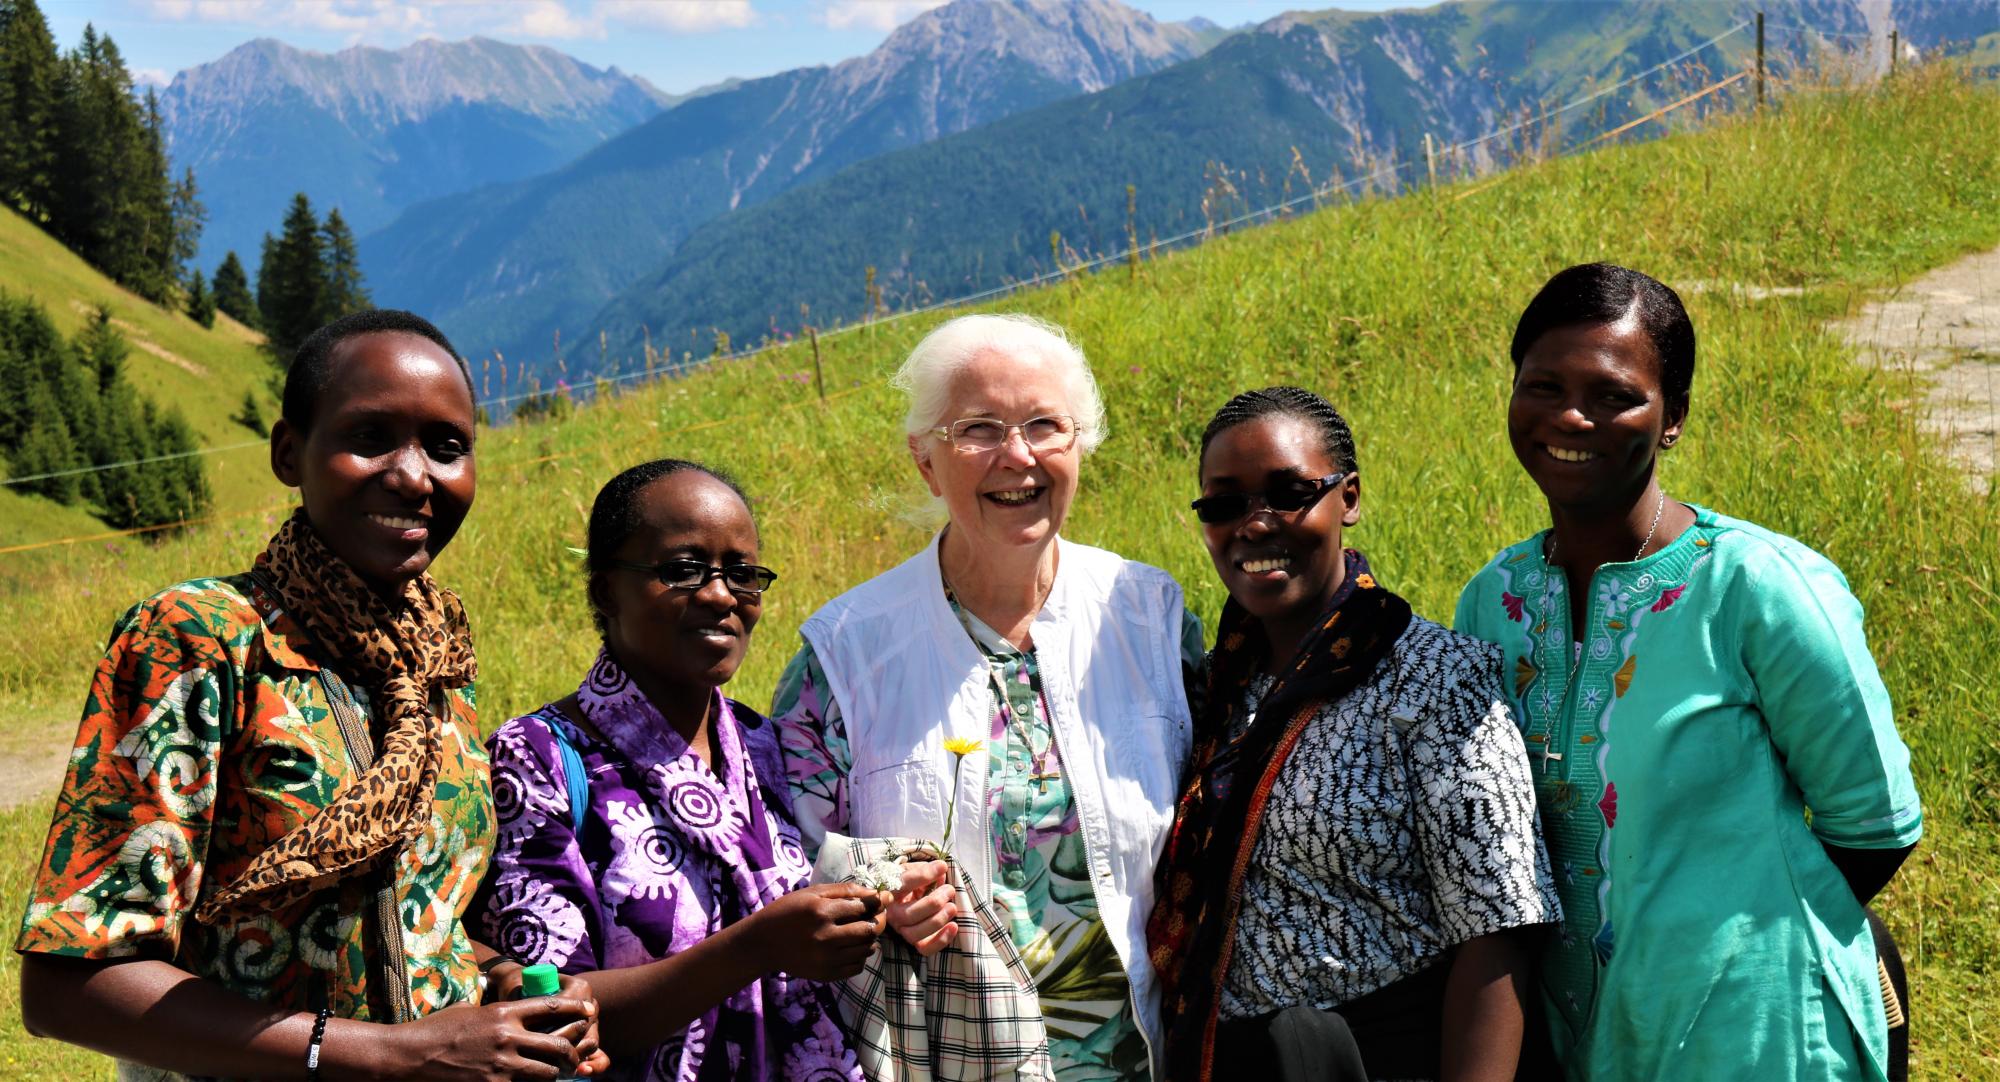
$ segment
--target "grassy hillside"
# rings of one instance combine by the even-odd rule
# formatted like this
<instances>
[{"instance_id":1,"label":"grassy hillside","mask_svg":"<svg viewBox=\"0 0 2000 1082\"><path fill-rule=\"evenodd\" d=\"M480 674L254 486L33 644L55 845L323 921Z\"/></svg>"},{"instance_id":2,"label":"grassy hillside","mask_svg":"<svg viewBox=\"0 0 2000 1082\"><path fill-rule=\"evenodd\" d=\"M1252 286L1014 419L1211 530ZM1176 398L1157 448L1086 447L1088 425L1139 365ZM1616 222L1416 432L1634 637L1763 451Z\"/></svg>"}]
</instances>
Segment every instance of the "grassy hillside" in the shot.
<instances>
[{"instance_id":1,"label":"grassy hillside","mask_svg":"<svg viewBox=\"0 0 2000 1082\"><path fill-rule=\"evenodd\" d=\"M258 345L261 337L219 314L214 329L205 329L180 312L164 310L119 287L13 211L0 206L0 290L37 300L65 336L75 335L99 305L106 306L131 349L124 371L145 398L180 409L205 448L255 440L255 434L230 418L239 412L246 390L256 393L266 420L276 415L276 404L266 385L271 367ZM102 532L106 528L84 510L0 488L0 547ZM204 457L218 512L226 513L273 496L265 451L251 448ZM6 587L22 560L9 554L9 566L0 569L0 596L9 596Z\"/></svg>"},{"instance_id":2,"label":"grassy hillside","mask_svg":"<svg viewBox=\"0 0 2000 1082\"><path fill-rule=\"evenodd\" d=\"M1546 514L1502 436L1512 319L1548 274L1566 264L1601 257L1645 268L1669 282L1803 286L1802 294L1752 302L1728 288L1686 291L1702 344L1690 431L1664 467L1669 492L1805 539L1840 563L1860 596L1928 808L1925 844L1882 903L1913 965L1919 1078L1936 1080L2000 1075L1992 1004L2000 1001L2000 686L1990 678L2000 607L2000 497L1973 497L1912 413L1922 396L1903 375L1864 369L1824 326L1878 290L1968 252L2000 245L2000 94L1936 77L1903 78L1895 89L1843 98L1795 98L1768 118L1545 164L1485 184L1330 210L1223 239L1196 251L1021 296L1007 304L1067 324L1091 354L1110 408L1110 438L1087 465L1069 536L1171 569L1210 626L1223 600L1189 514L1195 442L1212 409L1234 391L1286 380L1327 392L1352 418L1367 486L1363 523L1351 532L1384 581L1430 617L1449 619L1459 585L1497 548L1540 527ZM824 341L829 402L813 396L810 355L795 347L603 402L564 424L491 431L480 445L484 497L438 573L465 594L480 641L482 715L490 725L573 688L594 650L575 558L588 504L601 481L644 456L690 455L734 470L758 502L769 564L781 571L748 665L731 690L751 703L766 702L803 618L832 595L917 550L930 530L884 378L933 319L903 321ZM17 623L42 631L0 661L0 725L65 732L107 622L129 601L181 577L244 567L262 543L265 523L216 527L155 547L68 551L39 570L40 584L9 607ZM10 955L0 951L0 1069L97 1070L90 1058L20 1036ZM33 806L0 817L0 897L21 897L46 811Z\"/></svg>"}]
</instances>

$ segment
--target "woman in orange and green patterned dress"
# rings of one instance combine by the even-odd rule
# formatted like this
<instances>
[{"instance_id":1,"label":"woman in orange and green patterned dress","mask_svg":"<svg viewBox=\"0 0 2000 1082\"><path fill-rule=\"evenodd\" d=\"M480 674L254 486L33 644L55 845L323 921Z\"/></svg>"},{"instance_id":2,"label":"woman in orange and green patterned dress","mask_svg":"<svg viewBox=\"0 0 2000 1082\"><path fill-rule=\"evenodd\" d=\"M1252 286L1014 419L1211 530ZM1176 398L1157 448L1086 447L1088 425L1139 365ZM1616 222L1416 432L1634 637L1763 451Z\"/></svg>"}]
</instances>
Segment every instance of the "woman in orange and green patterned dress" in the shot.
<instances>
[{"instance_id":1,"label":"woman in orange and green patterned dress","mask_svg":"<svg viewBox=\"0 0 2000 1082\"><path fill-rule=\"evenodd\" d=\"M118 622L93 680L19 938L24 1025L31 1031L116 1057L122 1078L201 1076L274 1078L549 1079L601 1068L588 988L572 982L559 996L481 1006L481 956L459 920L486 866L495 824L486 763L473 716L474 651L461 604L427 574L474 500L474 397L465 367L441 332L409 313L372 311L338 320L306 339L291 367L271 445L273 472L303 500L247 574L185 581L133 606ZM517 966L491 966L494 991L515 983Z\"/></svg>"}]
</instances>

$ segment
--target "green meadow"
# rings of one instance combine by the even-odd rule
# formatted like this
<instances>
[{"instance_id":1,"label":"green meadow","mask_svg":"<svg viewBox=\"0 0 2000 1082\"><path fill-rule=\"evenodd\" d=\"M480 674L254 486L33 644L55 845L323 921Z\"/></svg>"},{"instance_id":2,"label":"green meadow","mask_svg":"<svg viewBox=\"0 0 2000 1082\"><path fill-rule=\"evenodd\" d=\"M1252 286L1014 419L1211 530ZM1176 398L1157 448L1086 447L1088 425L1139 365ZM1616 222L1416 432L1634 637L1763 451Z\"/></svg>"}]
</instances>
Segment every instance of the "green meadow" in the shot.
<instances>
[{"instance_id":1,"label":"green meadow","mask_svg":"<svg viewBox=\"0 0 2000 1082\"><path fill-rule=\"evenodd\" d=\"M1870 637L1914 755L1928 820L1924 843L1880 904L1911 962L1917 1078L2000 1078L2000 683L1991 678L2000 637L2000 496L1976 496L1920 422L1923 390L1908 373L1866 368L1826 325L1919 272L2000 243L2000 93L1924 68L1880 90L1790 98L1761 118L1729 117L1664 139L1533 164L1482 181L1319 210L1176 254L1021 294L990 307L1031 312L1067 326L1091 356L1109 408L1109 437L1087 464L1067 535L1170 569L1210 626L1223 601L1189 511L1198 434L1218 404L1242 389L1292 381L1327 393L1354 423L1364 484L1363 520L1349 538L1423 615L1449 622L1458 588L1498 548L1543 526L1547 514L1503 438L1514 317L1550 272L1598 258L1639 267L1683 289L1701 340L1692 420L1663 473L1669 494L1794 534L1842 566L1868 612ZM752 704L766 703L803 619L828 598L918 550L936 524L900 436L901 404L884 379L942 314L886 322L821 339L826 400L814 391L812 353L798 342L601 399L563 421L496 428L480 437L482 498L437 574L464 594L479 638L481 712L489 726L573 689L595 649L575 557L595 489L621 467L661 454L695 458L733 471L754 497L768 564L779 570L749 662L730 690ZM130 602L179 578L245 568L276 522L258 509L275 487L218 506L229 516L160 542L95 543L0 556L0 588L20 637L0 662L0 730L65 741L107 625ZM102 1060L28 1038L19 1030L13 955L0 953L0 1074L107 1075ZM0 893L17 905L33 869L47 812L45 798L0 816ZM1757 301L1728 284L1803 288Z\"/></svg>"}]
</instances>

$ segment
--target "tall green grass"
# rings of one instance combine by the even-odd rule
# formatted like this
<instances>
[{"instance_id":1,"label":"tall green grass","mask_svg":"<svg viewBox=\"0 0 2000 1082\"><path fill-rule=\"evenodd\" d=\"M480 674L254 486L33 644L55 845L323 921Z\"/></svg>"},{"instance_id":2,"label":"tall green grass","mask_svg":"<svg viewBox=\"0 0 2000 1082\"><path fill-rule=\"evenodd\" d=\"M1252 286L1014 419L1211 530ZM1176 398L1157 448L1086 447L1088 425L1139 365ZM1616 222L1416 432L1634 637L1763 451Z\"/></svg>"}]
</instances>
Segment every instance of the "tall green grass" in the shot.
<instances>
[{"instance_id":1,"label":"tall green grass","mask_svg":"<svg viewBox=\"0 0 2000 1082\"><path fill-rule=\"evenodd\" d=\"M1189 515L1195 443L1211 411L1234 391L1283 381L1326 392L1354 422L1365 489L1362 523L1349 536L1422 614L1448 621L1458 588L1495 549L1540 527L1546 511L1510 456L1502 430L1512 320L1549 273L1573 262L1608 258L1669 281L1805 286L1803 295L1749 303L1727 289L1685 292L1702 341L1691 428L1664 468L1669 492L1799 537L1835 558L1860 595L1927 804L1927 839L1882 903L1912 962L1919 1078L2000 1075L2000 891L1999 686L1989 676L2000 639L2000 498L1973 496L1908 405L1924 398L1906 375L1864 368L1824 324L1857 309L1871 291L2000 241L2000 94L1922 72L1877 92L1793 99L1763 118L1526 168L1496 182L1329 210L1216 241L1199 250L1018 296L997 307L1033 312L1070 327L1092 358L1110 409L1110 438L1088 463L1068 535L1170 569L1210 624L1223 601ZM692 456L733 470L757 501L768 562L782 573L735 695L765 702L806 615L831 596L917 550L931 528L884 378L935 317L897 322L822 341L829 402L814 396L811 355L798 344L595 404L562 425L509 427L482 437L482 501L437 572L466 596L479 638L482 715L490 725L572 689L595 648L573 556L595 488L620 468L656 455ZM179 577L244 567L271 526L252 519L158 545L79 550L40 560L13 616L36 633L0 664L0 724L66 730L106 626L125 603ZM8 959L0 959L0 1062L75 1063L17 1035ZM10 898L24 885L40 808L0 818L0 843L20 842L0 872Z\"/></svg>"}]
</instances>

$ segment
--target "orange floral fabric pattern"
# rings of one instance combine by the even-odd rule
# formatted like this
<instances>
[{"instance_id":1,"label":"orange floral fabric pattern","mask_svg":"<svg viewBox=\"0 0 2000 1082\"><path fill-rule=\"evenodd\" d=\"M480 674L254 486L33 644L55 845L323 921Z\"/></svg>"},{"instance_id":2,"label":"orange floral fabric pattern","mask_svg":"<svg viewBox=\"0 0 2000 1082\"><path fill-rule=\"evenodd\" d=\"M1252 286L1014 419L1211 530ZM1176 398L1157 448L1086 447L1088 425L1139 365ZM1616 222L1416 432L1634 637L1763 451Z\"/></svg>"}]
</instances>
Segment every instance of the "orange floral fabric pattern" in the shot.
<instances>
[{"instance_id":1,"label":"orange floral fabric pattern","mask_svg":"<svg viewBox=\"0 0 2000 1082\"><path fill-rule=\"evenodd\" d=\"M278 908L201 923L192 915L219 885L230 883L267 847L329 804L356 780L305 632L245 575L185 582L131 608L115 627L90 690L16 948L75 957L162 957L252 999L361 1019L387 1017L387 1000L367 987L382 940L371 931L375 878L354 875ZM443 751L427 824L391 860L413 1005L418 1014L477 999L474 953L460 919L487 865L494 828L488 769L469 686L446 693L451 708L440 735ZM349 680L366 714L367 691Z\"/></svg>"}]
</instances>

